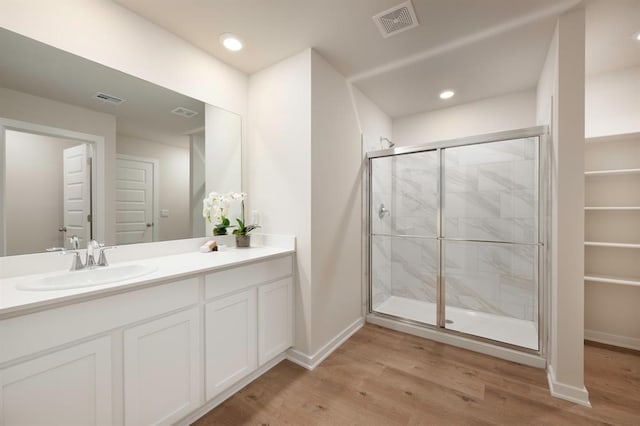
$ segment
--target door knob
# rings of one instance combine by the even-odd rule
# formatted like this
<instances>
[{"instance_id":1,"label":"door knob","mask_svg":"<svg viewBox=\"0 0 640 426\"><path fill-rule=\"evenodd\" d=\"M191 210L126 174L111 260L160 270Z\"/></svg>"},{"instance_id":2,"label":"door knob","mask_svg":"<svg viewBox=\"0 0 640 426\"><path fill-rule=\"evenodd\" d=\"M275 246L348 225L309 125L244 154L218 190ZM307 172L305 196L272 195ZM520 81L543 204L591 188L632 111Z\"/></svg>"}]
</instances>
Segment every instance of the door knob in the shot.
<instances>
[{"instance_id":1,"label":"door knob","mask_svg":"<svg viewBox=\"0 0 640 426\"><path fill-rule=\"evenodd\" d=\"M146 227L149 228L153 226L153 223L146 223Z\"/></svg>"}]
</instances>

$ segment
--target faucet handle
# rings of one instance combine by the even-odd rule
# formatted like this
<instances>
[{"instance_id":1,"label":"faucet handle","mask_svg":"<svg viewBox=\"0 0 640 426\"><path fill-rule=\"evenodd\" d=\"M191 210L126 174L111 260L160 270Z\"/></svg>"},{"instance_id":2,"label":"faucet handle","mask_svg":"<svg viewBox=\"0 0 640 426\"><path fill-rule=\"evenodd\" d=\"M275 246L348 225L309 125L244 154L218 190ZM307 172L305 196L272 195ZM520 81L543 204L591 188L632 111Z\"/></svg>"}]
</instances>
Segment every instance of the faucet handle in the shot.
<instances>
[{"instance_id":1,"label":"faucet handle","mask_svg":"<svg viewBox=\"0 0 640 426\"><path fill-rule=\"evenodd\" d=\"M99 258L97 264L99 266L108 266L108 262L105 253L106 250L113 249L117 249L117 246L106 246L106 248L103 244L100 249L100 253Z\"/></svg>"},{"instance_id":2,"label":"faucet handle","mask_svg":"<svg viewBox=\"0 0 640 426\"><path fill-rule=\"evenodd\" d=\"M80 255L79 250L65 250L67 249L60 251L60 254L65 255L70 254L74 254L74 255L71 266L69 270L72 271L76 271L84 269L85 266L82 261Z\"/></svg>"},{"instance_id":3,"label":"faucet handle","mask_svg":"<svg viewBox=\"0 0 640 426\"><path fill-rule=\"evenodd\" d=\"M69 237L69 243L71 244L71 248L75 250L78 250L79 246L79 239L77 235L71 235L73 236Z\"/></svg>"}]
</instances>

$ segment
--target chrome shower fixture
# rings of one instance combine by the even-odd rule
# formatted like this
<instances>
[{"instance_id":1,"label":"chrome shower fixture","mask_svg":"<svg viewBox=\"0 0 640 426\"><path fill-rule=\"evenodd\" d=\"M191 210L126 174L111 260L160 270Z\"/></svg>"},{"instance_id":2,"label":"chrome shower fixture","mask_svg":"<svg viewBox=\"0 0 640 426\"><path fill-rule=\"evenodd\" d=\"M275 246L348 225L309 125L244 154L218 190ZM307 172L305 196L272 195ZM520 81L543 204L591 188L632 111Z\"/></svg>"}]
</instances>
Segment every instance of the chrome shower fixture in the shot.
<instances>
[{"instance_id":1,"label":"chrome shower fixture","mask_svg":"<svg viewBox=\"0 0 640 426\"><path fill-rule=\"evenodd\" d=\"M382 149L386 149L385 148L389 149L394 147L396 145L392 141L385 137L380 137L380 144ZM384 147L384 142L386 142L388 146Z\"/></svg>"}]
</instances>

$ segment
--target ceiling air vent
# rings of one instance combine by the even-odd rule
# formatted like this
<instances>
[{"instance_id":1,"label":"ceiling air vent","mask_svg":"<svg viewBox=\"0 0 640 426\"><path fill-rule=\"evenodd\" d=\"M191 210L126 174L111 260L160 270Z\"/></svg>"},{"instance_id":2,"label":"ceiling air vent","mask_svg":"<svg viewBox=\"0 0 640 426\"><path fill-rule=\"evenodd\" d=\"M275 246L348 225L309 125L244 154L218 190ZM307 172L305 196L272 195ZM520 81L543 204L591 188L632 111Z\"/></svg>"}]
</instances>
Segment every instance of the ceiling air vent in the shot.
<instances>
[{"instance_id":1,"label":"ceiling air vent","mask_svg":"<svg viewBox=\"0 0 640 426\"><path fill-rule=\"evenodd\" d=\"M373 17L373 19L384 38L386 38L415 27L419 25L415 12L412 5L411 1L407 1L378 14Z\"/></svg>"},{"instance_id":2,"label":"ceiling air vent","mask_svg":"<svg viewBox=\"0 0 640 426\"><path fill-rule=\"evenodd\" d=\"M193 117L198 114L198 112L188 109L184 107L176 107L176 108L171 111L171 112L175 114L186 118L190 118Z\"/></svg>"},{"instance_id":3,"label":"ceiling air vent","mask_svg":"<svg viewBox=\"0 0 640 426\"><path fill-rule=\"evenodd\" d=\"M93 97L102 101L118 105L124 102L125 102L125 100L102 92L97 92Z\"/></svg>"}]
</instances>

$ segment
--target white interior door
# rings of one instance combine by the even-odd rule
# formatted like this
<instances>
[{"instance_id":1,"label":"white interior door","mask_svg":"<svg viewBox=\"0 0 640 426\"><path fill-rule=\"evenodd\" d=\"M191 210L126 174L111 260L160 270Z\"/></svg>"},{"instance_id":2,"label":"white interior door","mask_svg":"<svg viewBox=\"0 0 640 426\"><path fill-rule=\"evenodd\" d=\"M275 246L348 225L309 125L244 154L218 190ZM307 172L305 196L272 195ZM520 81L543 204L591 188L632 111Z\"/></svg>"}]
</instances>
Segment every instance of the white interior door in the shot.
<instances>
[{"instance_id":1,"label":"white interior door","mask_svg":"<svg viewBox=\"0 0 640 426\"><path fill-rule=\"evenodd\" d=\"M79 239L80 243L80 247L86 247L86 242L91 239L92 235L91 200L91 186L90 147L86 144L82 144L69 148L63 150L63 205L64 227L61 229L66 229L66 236L76 235Z\"/></svg>"},{"instance_id":2,"label":"white interior door","mask_svg":"<svg viewBox=\"0 0 640 426\"><path fill-rule=\"evenodd\" d=\"M153 210L154 178L154 163L150 161L139 160L128 157L120 156L117 158L116 173L116 244L127 244L149 242L153 241L154 214Z\"/></svg>"}]
</instances>

